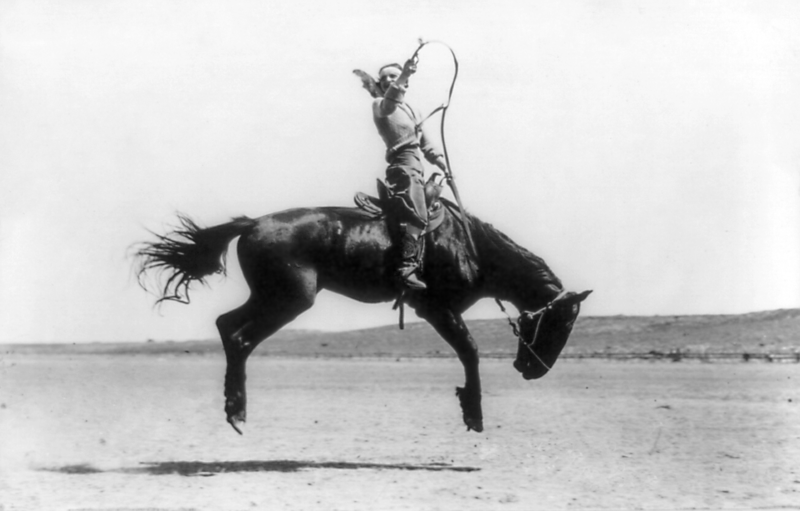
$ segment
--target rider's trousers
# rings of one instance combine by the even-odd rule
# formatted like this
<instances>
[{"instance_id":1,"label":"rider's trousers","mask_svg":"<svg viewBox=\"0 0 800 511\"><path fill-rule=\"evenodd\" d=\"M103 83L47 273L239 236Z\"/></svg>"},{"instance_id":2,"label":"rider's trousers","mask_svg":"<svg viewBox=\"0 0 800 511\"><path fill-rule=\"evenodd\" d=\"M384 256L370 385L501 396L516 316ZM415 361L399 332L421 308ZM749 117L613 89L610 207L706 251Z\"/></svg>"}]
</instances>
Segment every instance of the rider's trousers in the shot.
<instances>
[{"instance_id":1,"label":"rider's trousers","mask_svg":"<svg viewBox=\"0 0 800 511\"><path fill-rule=\"evenodd\" d=\"M394 210L398 216L397 221L403 223L408 223L423 230L427 225L427 211L425 199L425 187L423 169L418 145L409 145L398 150L392 157L389 166L386 171L386 184L390 196L396 204Z\"/></svg>"}]
</instances>

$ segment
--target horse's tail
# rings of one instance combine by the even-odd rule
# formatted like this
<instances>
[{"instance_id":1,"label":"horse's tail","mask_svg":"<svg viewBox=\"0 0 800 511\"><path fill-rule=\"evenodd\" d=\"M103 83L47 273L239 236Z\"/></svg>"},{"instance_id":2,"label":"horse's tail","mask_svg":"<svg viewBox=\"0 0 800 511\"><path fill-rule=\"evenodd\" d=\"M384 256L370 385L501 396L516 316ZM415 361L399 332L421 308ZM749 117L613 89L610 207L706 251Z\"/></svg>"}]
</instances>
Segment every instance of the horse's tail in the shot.
<instances>
[{"instance_id":1,"label":"horse's tail","mask_svg":"<svg viewBox=\"0 0 800 511\"><path fill-rule=\"evenodd\" d=\"M159 285L157 303L169 300L187 304L190 302L188 293L190 284L194 281L205 282L205 277L217 273L225 274L226 254L230 241L245 233L257 224L256 220L243 216L235 218L229 222L208 228L201 228L187 216L178 214L181 227L165 235L154 234L159 240L143 243L135 254L139 260L138 275L140 285L147 290L144 276L154 269L157 273L170 272L163 286Z\"/></svg>"}]
</instances>

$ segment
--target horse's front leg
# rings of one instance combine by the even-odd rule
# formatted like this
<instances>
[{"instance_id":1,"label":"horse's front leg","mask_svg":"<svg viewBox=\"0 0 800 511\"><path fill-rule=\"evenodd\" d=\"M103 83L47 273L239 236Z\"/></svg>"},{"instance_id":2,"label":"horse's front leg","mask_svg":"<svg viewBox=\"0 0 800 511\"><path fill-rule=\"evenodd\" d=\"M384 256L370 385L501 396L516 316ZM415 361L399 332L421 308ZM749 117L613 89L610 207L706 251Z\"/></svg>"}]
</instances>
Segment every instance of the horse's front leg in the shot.
<instances>
[{"instance_id":1,"label":"horse's front leg","mask_svg":"<svg viewBox=\"0 0 800 511\"><path fill-rule=\"evenodd\" d=\"M479 358L478 349L465 323L460 315L441 307L422 307L417 307L417 314L422 318L428 321L433 327L448 343L455 351L465 370L465 384L463 388L457 386L456 391L462 411L464 422L469 430L479 432L483 431L483 426L481 400L481 386L479 370Z\"/></svg>"}]
</instances>

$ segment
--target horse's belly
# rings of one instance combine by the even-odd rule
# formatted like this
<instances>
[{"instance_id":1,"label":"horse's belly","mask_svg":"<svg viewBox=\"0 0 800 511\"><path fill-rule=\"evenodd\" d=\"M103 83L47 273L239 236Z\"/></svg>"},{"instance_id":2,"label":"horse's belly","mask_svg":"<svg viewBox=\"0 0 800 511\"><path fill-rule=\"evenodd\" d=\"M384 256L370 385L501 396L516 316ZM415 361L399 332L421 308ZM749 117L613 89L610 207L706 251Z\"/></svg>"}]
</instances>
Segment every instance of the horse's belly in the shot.
<instances>
[{"instance_id":1,"label":"horse's belly","mask_svg":"<svg viewBox=\"0 0 800 511\"><path fill-rule=\"evenodd\" d=\"M377 303L390 301L396 298L396 292L381 271L358 271L354 272L340 272L333 274L329 271L319 274L318 284L320 287L355 300L367 303Z\"/></svg>"}]
</instances>

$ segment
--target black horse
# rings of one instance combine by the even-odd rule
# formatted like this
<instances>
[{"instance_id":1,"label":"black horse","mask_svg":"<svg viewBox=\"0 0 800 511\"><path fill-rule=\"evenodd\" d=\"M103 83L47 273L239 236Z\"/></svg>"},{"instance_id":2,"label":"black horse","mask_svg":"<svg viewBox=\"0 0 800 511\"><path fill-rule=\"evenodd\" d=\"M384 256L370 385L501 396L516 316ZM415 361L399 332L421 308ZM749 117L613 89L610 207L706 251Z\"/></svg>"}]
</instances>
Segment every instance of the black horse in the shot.
<instances>
[{"instance_id":1,"label":"black horse","mask_svg":"<svg viewBox=\"0 0 800 511\"><path fill-rule=\"evenodd\" d=\"M180 216L181 227L166 235L157 235L157 241L144 243L138 251L140 280L149 270L166 271L170 276L159 290L161 299L188 303L189 284L225 270L225 254L231 240L240 235L237 251L241 269L252 294L242 306L220 316L216 321L227 359L225 386L227 420L239 434L246 415L245 368L247 358L259 344L313 305L318 291L326 289L368 304L396 300L399 294L393 270L395 262L389 229L384 219L371 216L358 208L295 208L254 219L243 217L209 228L200 228L186 216ZM519 346L514 366L527 379L541 377L552 367L568 338L579 312L579 304L589 293L566 293L561 283L541 258L522 248L492 226L468 214L466 227L454 206L448 202L441 227L425 236L422 276L428 289L405 293L402 299L452 346L465 369L465 384L457 393L468 430L483 431L478 349L460 315L481 298L490 297L510 302L520 311ZM475 249L470 249L466 228L470 231Z\"/></svg>"}]
</instances>

